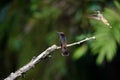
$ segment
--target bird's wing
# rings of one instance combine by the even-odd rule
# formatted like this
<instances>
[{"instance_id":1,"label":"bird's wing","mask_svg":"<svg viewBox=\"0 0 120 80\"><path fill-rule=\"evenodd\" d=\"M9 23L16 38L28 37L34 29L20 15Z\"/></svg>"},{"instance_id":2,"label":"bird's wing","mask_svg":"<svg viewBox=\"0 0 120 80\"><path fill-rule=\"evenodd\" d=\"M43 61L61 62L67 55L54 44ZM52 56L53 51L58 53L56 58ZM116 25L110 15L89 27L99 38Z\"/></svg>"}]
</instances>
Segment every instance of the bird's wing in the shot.
<instances>
[{"instance_id":1,"label":"bird's wing","mask_svg":"<svg viewBox=\"0 0 120 80\"><path fill-rule=\"evenodd\" d=\"M103 17L102 16L101 20L103 23L111 28L112 28L112 27L108 21L108 20Z\"/></svg>"},{"instance_id":2,"label":"bird's wing","mask_svg":"<svg viewBox=\"0 0 120 80\"><path fill-rule=\"evenodd\" d=\"M100 17L96 16L88 16L88 18L95 19L96 20L100 20Z\"/></svg>"}]
</instances>

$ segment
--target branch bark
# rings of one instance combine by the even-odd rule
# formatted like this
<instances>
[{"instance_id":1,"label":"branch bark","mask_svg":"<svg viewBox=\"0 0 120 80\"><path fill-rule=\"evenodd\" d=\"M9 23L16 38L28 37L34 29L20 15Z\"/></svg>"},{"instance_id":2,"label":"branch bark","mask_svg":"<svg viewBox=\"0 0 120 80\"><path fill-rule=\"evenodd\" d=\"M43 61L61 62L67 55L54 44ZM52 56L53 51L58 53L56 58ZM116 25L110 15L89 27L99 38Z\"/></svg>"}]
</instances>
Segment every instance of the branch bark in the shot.
<instances>
[{"instance_id":1,"label":"branch bark","mask_svg":"<svg viewBox=\"0 0 120 80\"><path fill-rule=\"evenodd\" d=\"M46 57L50 55L50 53L56 50L62 48L60 46L52 45L52 46L48 48L43 52L41 54L34 58L28 63L19 69L15 72L13 74L13 72L6 78L3 80L13 80L22 75L22 74L26 72L35 66L35 64L36 64ZM68 44L67 47L73 46L79 44L80 44L86 41L93 39L95 39L94 35L93 37L90 37L85 39L78 42L72 43L73 44Z\"/></svg>"}]
</instances>

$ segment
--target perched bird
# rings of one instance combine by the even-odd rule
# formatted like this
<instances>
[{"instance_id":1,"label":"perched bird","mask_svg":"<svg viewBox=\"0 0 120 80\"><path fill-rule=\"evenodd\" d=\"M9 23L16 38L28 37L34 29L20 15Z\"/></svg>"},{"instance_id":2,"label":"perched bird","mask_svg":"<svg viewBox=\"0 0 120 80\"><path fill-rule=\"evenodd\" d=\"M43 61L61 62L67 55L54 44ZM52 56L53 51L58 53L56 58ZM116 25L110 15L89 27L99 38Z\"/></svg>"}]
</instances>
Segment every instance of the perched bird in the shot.
<instances>
[{"instance_id":1,"label":"perched bird","mask_svg":"<svg viewBox=\"0 0 120 80\"><path fill-rule=\"evenodd\" d=\"M65 36L63 32L58 32L60 38L60 42L62 51L62 56L69 56L69 54L66 44L67 46L67 41Z\"/></svg>"},{"instance_id":2,"label":"perched bird","mask_svg":"<svg viewBox=\"0 0 120 80\"><path fill-rule=\"evenodd\" d=\"M112 26L111 26L106 18L104 18L103 13L102 15L100 11L95 11L98 13L88 17L90 18L102 21L105 25L109 26L109 28L112 28Z\"/></svg>"}]
</instances>

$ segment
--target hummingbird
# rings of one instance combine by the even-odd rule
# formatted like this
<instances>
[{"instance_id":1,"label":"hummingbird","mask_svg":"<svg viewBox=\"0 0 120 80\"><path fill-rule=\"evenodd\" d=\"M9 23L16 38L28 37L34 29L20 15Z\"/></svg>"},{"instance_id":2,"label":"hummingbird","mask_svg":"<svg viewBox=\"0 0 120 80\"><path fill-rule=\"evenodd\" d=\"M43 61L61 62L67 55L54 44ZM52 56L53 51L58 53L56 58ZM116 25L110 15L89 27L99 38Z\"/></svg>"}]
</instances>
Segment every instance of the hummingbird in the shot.
<instances>
[{"instance_id":1,"label":"hummingbird","mask_svg":"<svg viewBox=\"0 0 120 80\"><path fill-rule=\"evenodd\" d=\"M67 47L67 41L65 36L63 32L57 32L59 35L60 41L62 52L62 56L69 56L69 53Z\"/></svg>"},{"instance_id":2,"label":"hummingbird","mask_svg":"<svg viewBox=\"0 0 120 80\"><path fill-rule=\"evenodd\" d=\"M102 21L105 25L109 26L109 28L113 28L112 27L109 23L108 21L103 15L100 11L96 11L97 13L98 14L93 14L93 15L88 18L90 18Z\"/></svg>"}]
</instances>

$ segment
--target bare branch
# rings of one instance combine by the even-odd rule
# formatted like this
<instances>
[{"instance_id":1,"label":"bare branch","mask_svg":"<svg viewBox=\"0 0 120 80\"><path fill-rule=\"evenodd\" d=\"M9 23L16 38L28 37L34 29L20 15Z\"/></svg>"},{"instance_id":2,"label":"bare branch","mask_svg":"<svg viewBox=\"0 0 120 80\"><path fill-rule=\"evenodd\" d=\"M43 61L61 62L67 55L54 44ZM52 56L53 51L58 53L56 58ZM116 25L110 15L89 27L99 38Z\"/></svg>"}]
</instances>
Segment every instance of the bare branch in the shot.
<instances>
[{"instance_id":1,"label":"bare branch","mask_svg":"<svg viewBox=\"0 0 120 80\"><path fill-rule=\"evenodd\" d=\"M69 44L66 46L68 47L80 44L84 42L92 39L96 39L94 35L93 37L86 38L83 40ZM58 49L62 48L60 47L60 46L56 48Z\"/></svg>"},{"instance_id":2,"label":"bare branch","mask_svg":"<svg viewBox=\"0 0 120 80\"><path fill-rule=\"evenodd\" d=\"M40 60L45 58L45 57L49 56L51 52L55 51L56 49L60 49L61 47L54 45L52 45L52 46L48 48L43 52L35 58L34 58L27 64L19 69L15 72L13 74L13 72L6 78L3 80L13 80L20 76L24 73L26 72L35 66L35 64L37 64ZM68 44L67 47L73 46L84 42L92 39L95 39L95 37L91 37L87 38L78 42L72 43L73 44Z\"/></svg>"}]
</instances>

